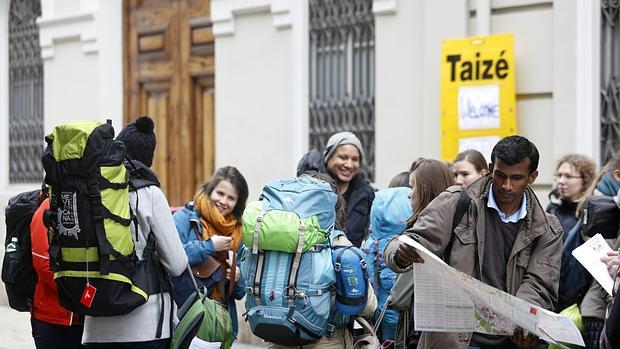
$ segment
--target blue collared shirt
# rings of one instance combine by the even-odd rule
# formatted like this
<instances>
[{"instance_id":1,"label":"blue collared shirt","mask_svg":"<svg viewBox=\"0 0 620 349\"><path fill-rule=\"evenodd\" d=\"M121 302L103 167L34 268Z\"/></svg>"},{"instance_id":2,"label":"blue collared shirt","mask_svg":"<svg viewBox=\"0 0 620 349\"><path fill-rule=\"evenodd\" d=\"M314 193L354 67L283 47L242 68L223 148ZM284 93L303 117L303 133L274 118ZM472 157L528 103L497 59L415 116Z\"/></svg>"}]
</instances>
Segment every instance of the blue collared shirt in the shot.
<instances>
[{"instance_id":1,"label":"blue collared shirt","mask_svg":"<svg viewBox=\"0 0 620 349\"><path fill-rule=\"evenodd\" d=\"M493 183L491 183L487 203L487 207L495 209L497 212L501 221L505 223L515 223L522 219L526 216L527 212L526 207L526 194L523 192L522 197L520 208L516 212L511 215L507 217L499 208L497 204L493 195Z\"/></svg>"}]
</instances>

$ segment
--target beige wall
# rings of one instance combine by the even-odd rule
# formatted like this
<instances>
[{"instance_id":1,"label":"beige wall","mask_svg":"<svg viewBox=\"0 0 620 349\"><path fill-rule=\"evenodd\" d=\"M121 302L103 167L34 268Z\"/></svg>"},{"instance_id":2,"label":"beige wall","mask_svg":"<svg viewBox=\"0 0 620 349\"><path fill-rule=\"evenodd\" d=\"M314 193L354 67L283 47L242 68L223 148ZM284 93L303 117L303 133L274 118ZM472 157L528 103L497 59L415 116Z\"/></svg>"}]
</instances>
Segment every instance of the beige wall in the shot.
<instances>
[{"instance_id":1,"label":"beige wall","mask_svg":"<svg viewBox=\"0 0 620 349\"><path fill-rule=\"evenodd\" d=\"M437 0L425 0L423 1L397 1L393 7L384 8L380 11L375 10L376 76L376 172L376 186L385 187L393 176L399 172L408 170L412 161L417 157L421 156L438 158L440 156L439 77L441 40L464 36L466 28L465 1Z\"/></svg>"},{"instance_id":2,"label":"beige wall","mask_svg":"<svg viewBox=\"0 0 620 349\"><path fill-rule=\"evenodd\" d=\"M216 166L232 165L238 167L247 179L250 189L250 199L256 200L264 183L277 177L294 176L300 140L295 126L299 123L295 118L292 108L293 95L292 30L276 28L273 23L273 17L270 11L261 11L234 16L234 33L217 37L215 50L216 60Z\"/></svg>"},{"instance_id":3,"label":"beige wall","mask_svg":"<svg viewBox=\"0 0 620 349\"><path fill-rule=\"evenodd\" d=\"M375 0L377 73L376 110L376 136L377 186L384 187L393 175L407 168L413 158L420 156L440 157L439 132L440 128L439 113L440 96L439 55L443 39L500 33L514 33L515 43L517 117L518 133L527 137L537 145L541 154L540 175L535 187L544 205L551 186L555 160L567 152L583 152L594 157L598 156L594 151L598 137L595 104L592 95L577 95L578 60L589 59L594 61L599 57L590 51L580 52L576 47L590 43L593 35L592 24L577 26L578 16L577 0L550 1L546 0L440 0L409 1L401 0ZM592 82L594 68L580 73ZM590 104L582 108L578 119L579 105L589 98ZM590 133L584 136L578 127L588 126ZM597 5L592 5L591 17L598 16ZM580 137L581 142L574 142Z\"/></svg>"}]
</instances>

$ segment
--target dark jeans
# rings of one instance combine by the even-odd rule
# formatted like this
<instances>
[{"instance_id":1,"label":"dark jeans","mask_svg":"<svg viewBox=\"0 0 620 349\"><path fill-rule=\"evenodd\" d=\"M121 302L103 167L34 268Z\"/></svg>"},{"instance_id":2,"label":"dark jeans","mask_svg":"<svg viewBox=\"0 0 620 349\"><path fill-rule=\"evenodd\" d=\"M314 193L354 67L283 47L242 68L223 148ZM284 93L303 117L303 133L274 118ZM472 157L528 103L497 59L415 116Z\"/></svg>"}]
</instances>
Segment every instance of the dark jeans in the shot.
<instances>
[{"instance_id":1,"label":"dark jeans","mask_svg":"<svg viewBox=\"0 0 620 349\"><path fill-rule=\"evenodd\" d=\"M83 329L82 325L65 326L47 323L31 317L31 321L32 335L37 349L46 349L69 348L67 349L77 348L81 349L85 348L81 343Z\"/></svg>"},{"instance_id":2,"label":"dark jeans","mask_svg":"<svg viewBox=\"0 0 620 349\"><path fill-rule=\"evenodd\" d=\"M170 338L166 338L168 339L164 339L142 342L115 343L88 343L85 348L92 349L130 349L168 349L170 345Z\"/></svg>"}]
</instances>

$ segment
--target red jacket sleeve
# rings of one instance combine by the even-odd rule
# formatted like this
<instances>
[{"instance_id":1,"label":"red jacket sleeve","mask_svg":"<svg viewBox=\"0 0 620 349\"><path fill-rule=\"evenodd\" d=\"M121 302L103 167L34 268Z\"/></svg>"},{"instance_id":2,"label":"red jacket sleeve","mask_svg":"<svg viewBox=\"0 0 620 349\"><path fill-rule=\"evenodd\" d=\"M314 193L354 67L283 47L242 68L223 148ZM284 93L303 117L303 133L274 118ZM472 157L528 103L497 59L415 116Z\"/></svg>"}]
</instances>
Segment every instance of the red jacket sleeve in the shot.
<instances>
[{"instance_id":1,"label":"red jacket sleeve","mask_svg":"<svg viewBox=\"0 0 620 349\"><path fill-rule=\"evenodd\" d=\"M31 241L31 245L33 266L38 276L38 281L47 284L54 289L57 289L53 279L54 274L50 269L48 231L43 222L43 215L46 209L50 207L49 199L46 199L35 212L30 225Z\"/></svg>"}]
</instances>

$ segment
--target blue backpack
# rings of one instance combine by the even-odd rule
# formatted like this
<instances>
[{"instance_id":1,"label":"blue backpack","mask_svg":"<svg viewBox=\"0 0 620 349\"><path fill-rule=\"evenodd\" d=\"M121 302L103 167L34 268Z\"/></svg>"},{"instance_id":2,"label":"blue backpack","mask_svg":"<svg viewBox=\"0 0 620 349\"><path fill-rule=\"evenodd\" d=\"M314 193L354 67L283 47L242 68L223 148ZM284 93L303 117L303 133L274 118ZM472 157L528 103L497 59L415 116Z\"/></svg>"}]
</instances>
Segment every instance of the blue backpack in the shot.
<instances>
[{"instance_id":1,"label":"blue backpack","mask_svg":"<svg viewBox=\"0 0 620 349\"><path fill-rule=\"evenodd\" d=\"M383 254L386 246L392 237L400 234L406 229L407 221L412 216L412 209L409 195L412 188L404 187L383 189L376 193L371 209L370 221L371 227L371 232L363 247L370 277L370 281L374 288L378 303L375 319L379 316L380 311L386 302L396 279L396 274L384 263ZM399 315L398 311L388 307L379 328L379 334L382 341L389 339L395 339Z\"/></svg>"},{"instance_id":2,"label":"blue backpack","mask_svg":"<svg viewBox=\"0 0 620 349\"><path fill-rule=\"evenodd\" d=\"M572 251L584 243L582 236L582 220L579 220L563 237L564 242L561 261L558 306L558 312L575 303L580 303L588 289L592 280L591 274L578 262L572 254Z\"/></svg>"},{"instance_id":3,"label":"blue backpack","mask_svg":"<svg viewBox=\"0 0 620 349\"><path fill-rule=\"evenodd\" d=\"M331 304L331 289L336 280L327 236L334 227L336 195L326 182L305 176L294 179L283 179L270 182L263 189L259 206L248 208L244 214L244 241L248 247L241 262L241 270L246 282L246 318L253 333L268 342L284 345L303 345L316 341L327 333Z\"/></svg>"},{"instance_id":4,"label":"blue backpack","mask_svg":"<svg viewBox=\"0 0 620 349\"><path fill-rule=\"evenodd\" d=\"M368 293L368 274L366 261L364 259L362 251L354 246L338 246L333 248L332 256L334 267L336 274L336 310L347 315L357 315L361 313L366 306Z\"/></svg>"}]
</instances>

